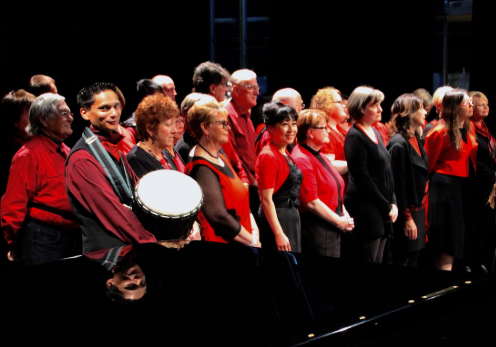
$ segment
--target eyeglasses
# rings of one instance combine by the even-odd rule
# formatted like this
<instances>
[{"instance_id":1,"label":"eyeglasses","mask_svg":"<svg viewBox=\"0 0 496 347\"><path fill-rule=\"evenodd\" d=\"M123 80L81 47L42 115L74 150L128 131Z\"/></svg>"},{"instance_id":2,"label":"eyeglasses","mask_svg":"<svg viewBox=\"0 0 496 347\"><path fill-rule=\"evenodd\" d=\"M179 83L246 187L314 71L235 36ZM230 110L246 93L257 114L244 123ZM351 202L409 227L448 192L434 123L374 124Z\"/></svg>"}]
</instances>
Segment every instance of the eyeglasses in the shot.
<instances>
[{"instance_id":1,"label":"eyeglasses","mask_svg":"<svg viewBox=\"0 0 496 347\"><path fill-rule=\"evenodd\" d=\"M468 100L460 104L463 106L473 106L473 99L471 96Z\"/></svg>"},{"instance_id":2,"label":"eyeglasses","mask_svg":"<svg viewBox=\"0 0 496 347\"><path fill-rule=\"evenodd\" d=\"M228 82L222 82L217 85L222 85L226 87L229 87L231 84Z\"/></svg>"},{"instance_id":3,"label":"eyeglasses","mask_svg":"<svg viewBox=\"0 0 496 347\"><path fill-rule=\"evenodd\" d=\"M251 85L242 85L249 90L253 90L257 92L260 90L259 86Z\"/></svg>"},{"instance_id":4,"label":"eyeglasses","mask_svg":"<svg viewBox=\"0 0 496 347\"><path fill-rule=\"evenodd\" d=\"M172 127L173 125L177 128L182 127L184 124L184 118L181 117L175 121L171 121L167 123L163 124L168 127Z\"/></svg>"},{"instance_id":5,"label":"eyeglasses","mask_svg":"<svg viewBox=\"0 0 496 347\"><path fill-rule=\"evenodd\" d=\"M61 113L62 117L66 119L70 117L69 116L73 118L74 117L74 113L69 112L65 111L62 111Z\"/></svg>"},{"instance_id":6,"label":"eyeglasses","mask_svg":"<svg viewBox=\"0 0 496 347\"><path fill-rule=\"evenodd\" d=\"M231 126L229 126L229 122L227 121L213 121L211 122L216 124L223 125L221 126L225 129L227 129Z\"/></svg>"},{"instance_id":7,"label":"eyeglasses","mask_svg":"<svg viewBox=\"0 0 496 347\"><path fill-rule=\"evenodd\" d=\"M480 103L482 104L478 104L474 106L481 107L486 108L484 107L489 107L489 104L487 103Z\"/></svg>"},{"instance_id":8,"label":"eyeglasses","mask_svg":"<svg viewBox=\"0 0 496 347\"><path fill-rule=\"evenodd\" d=\"M335 101L332 103L342 104L340 105L345 106L343 102L343 100L338 100L340 101Z\"/></svg>"},{"instance_id":9,"label":"eyeglasses","mask_svg":"<svg viewBox=\"0 0 496 347\"><path fill-rule=\"evenodd\" d=\"M318 129L322 130L327 129L327 126L321 126L319 127L311 127L314 129Z\"/></svg>"}]
</instances>

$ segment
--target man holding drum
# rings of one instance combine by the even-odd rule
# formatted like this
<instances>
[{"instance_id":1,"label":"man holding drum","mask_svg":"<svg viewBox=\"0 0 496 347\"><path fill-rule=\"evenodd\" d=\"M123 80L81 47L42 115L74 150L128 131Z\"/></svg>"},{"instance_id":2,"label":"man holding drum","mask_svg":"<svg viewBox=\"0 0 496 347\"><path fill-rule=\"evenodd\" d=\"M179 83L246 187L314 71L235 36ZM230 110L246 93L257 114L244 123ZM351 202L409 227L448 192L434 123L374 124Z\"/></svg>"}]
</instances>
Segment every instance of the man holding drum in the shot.
<instances>
[{"instance_id":1,"label":"man holding drum","mask_svg":"<svg viewBox=\"0 0 496 347\"><path fill-rule=\"evenodd\" d=\"M127 162L126 157L119 152L117 145L124 138L117 131L122 108L116 93L116 87L110 83L96 83L82 89L78 94L77 99L83 119L90 121L91 127L85 129L81 138L71 151L66 163L66 185L72 208L81 222L81 228L83 232L83 252L85 253L101 249L124 246L122 245L157 241L155 237L144 228L130 208L134 187L138 179Z\"/></svg>"}]
</instances>

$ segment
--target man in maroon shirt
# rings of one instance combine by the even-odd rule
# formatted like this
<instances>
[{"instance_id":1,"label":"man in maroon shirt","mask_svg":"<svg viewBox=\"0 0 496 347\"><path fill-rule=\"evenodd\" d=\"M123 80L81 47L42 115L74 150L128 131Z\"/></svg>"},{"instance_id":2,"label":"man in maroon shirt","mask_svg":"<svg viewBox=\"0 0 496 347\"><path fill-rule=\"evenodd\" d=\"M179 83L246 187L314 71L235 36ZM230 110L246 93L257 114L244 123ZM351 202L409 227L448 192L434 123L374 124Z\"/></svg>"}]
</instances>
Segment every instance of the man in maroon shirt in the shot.
<instances>
[{"instance_id":1,"label":"man in maroon shirt","mask_svg":"<svg viewBox=\"0 0 496 347\"><path fill-rule=\"evenodd\" d=\"M1 225L10 249L8 256L9 260L13 261L22 259L26 267L71 256L81 253L81 232L69 202L63 174L66 158L70 150L63 142L72 132L71 126L73 115L62 96L48 93L42 95L35 99L30 109L28 131L34 137L22 147L13 158L6 192L2 199L1 208Z\"/></svg>"},{"instance_id":2,"label":"man in maroon shirt","mask_svg":"<svg viewBox=\"0 0 496 347\"><path fill-rule=\"evenodd\" d=\"M229 134L229 141L230 145L226 144L222 147L228 156L231 163L236 162L237 158L229 155L229 147L232 147L241 161L244 169L248 177L250 189L250 207L251 211L254 216L258 215L258 208L259 204L258 191L255 175L255 165L257 157L255 149L255 143L256 133L251 118L251 109L256 105L259 92L259 88L256 74L250 70L243 69L235 71L231 77L231 95L232 99L223 107L228 110L229 115L228 119L230 127Z\"/></svg>"},{"instance_id":3,"label":"man in maroon shirt","mask_svg":"<svg viewBox=\"0 0 496 347\"><path fill-rule=\"evenodd\" d=\"M82 118L91 122L90 129L86 128L82 138L77 142L69 155L66 166L66 184L70 202L76 214L80 220L83 233L83 249L85 253L107 248L118 247L129 244L157 241L155 237L143 227L136 216L129 207L132 199L132 192L138 179L130 167L125 156L118 151L118 144L124 137L117 132L122 108L117 95L115 86L110 83L96 83L79 91L77 98ZM95 146L104 146L98 154L94 155ZM122 180L115 180L118 176ZM101 158L107 158L106 162Z\"/></svg>"}]
</instances>

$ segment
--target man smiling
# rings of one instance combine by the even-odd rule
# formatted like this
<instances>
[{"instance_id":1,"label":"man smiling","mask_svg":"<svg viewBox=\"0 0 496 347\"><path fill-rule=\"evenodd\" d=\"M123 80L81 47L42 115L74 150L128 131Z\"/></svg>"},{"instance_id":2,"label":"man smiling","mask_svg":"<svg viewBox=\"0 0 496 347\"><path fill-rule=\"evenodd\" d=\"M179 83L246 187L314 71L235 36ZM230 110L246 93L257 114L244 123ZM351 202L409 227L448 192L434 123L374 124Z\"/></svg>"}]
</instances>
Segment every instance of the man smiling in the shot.
<instances>
[{"instance_id":1,"label":"man smiling","mask_svg":"<svg viewBox=\"0 0 496 347\"><path fill-rule=\"evenodd\" d=\"M129 207L132 200L132 194L137 178L127 162L125 155L121 155L118 149L118 144L124 137L117 132L122 108L116 93L116 87L110 83L96 83L88 87L83 88L78 94L77 100L82 118L91 122L91 126L84 131L82 137L76 144L70 153L66 165L66 184L70 202L77 216L80 220L83 233L83 252L87 252L130 244L156 241L155 237L144 228Z\"/></svg>"}]
</instances>

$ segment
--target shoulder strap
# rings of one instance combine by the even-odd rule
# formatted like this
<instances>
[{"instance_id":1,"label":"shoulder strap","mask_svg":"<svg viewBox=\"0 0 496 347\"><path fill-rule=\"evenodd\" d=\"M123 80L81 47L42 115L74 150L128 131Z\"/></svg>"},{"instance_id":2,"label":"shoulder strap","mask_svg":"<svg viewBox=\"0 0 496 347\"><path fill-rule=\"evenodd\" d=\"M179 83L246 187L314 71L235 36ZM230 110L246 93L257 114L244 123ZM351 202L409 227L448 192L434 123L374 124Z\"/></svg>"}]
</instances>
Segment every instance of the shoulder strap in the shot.
<instances>
[{"instance_id":1,"label":"shoulder strap","mask_svg":"<svg viewBox=\"0 0 496 347\"><path fill-rule=\"evenodd\" d=\"M95 134L86 126L82 136L89 148L91 153L103 168L112 186L114 191L122 203L129 203L133 198L132 187L128 173L124 168L124 178L123 176L118 168Z\"/></svg>"}]
</instances>

